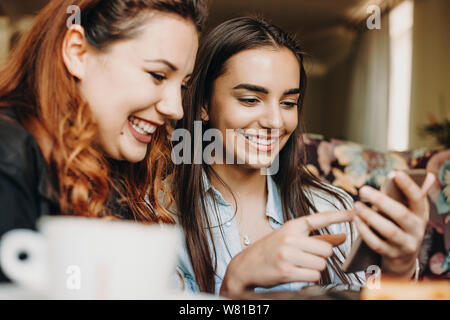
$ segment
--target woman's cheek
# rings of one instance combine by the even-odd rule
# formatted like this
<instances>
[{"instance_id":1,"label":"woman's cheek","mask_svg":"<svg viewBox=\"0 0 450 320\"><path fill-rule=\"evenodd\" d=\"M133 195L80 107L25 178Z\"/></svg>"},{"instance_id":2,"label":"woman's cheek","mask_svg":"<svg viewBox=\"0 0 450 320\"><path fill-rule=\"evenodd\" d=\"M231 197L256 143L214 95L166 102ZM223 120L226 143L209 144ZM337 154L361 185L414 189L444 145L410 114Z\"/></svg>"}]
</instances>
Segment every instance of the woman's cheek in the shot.
<instances>
[{"instance_id":1,"label":"woman's cheek","mask_svg":"<svg viewBox=\"0 0 450 320\"><path fill-rule=\"evenodd\" d=\"M297 108L291 108L293 109L288 111L285 118L285 126L287 131L291 133L297 128L298 124L298 112Z\"/></svg>"}]
</instances>

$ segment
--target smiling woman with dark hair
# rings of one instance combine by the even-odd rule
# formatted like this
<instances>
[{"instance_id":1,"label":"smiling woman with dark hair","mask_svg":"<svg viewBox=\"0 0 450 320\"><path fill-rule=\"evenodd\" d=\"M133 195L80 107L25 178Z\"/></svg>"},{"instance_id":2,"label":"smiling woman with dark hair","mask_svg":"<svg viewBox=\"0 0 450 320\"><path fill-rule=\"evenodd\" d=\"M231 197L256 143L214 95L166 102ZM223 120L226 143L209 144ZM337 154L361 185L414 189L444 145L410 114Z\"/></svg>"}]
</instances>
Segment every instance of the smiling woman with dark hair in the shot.
<instances>
[{"instance_id":1,"label":"smiling woman with dark hair","mask_svg":"<svg viewBox=\"0 0 450 320\"><path fill-rule=\"evenodd\" d=\"M260 18L244 17L224 22L207 35L200 46L191 85L186 94L186 115L177 127L195 132L196 123L201 122L204 130L214 129L220 132L223 150L213 163L207 161L177 166L172 180L172 188L176 202L175 214L183 227L186 243L180 254L178 269L188 289L194 291L213 292L234 297L248 289L269 290L297 290L315 281L323 285L360 285L364 283L364 272L356 274L342 272L342 264L357 233L352 221L356 211L361 219L355 220L358 231L363 230L362 236L368 245L383 256L383 272L409 277L414 270L414 264L425 228L424 193L406 177L400 185L411 201L411 208L401 208L398 203L378 193L367 198L379 208L384 208L395 221L402 215L415 223L414 228L407 228L400 222L401 228L366 207L351 211L352 199L341 190L323 182L308 171L302 151L302 115L306 84L306 75L303 65L303 51L293 38L277 27ZM195 135L189 149L203 154L207 143L200 137ZM318 235L334 235L338 238L345 238L345 242L330 244ZM368 225L387 239L382 240L371 232L367 232ZM224 154L233 156L234 163L225 162ZM260 174L265 167L272 175ZM278 170L270 171L276 161ZM195 147L204 145L199 151Z\"/></svg>"},{"instance_id":2,"label":"smiling woman with dark hair","mask_svg":"<svg viewBox=\"0 0 450 320\"><path fill-rule=\"evenodd\" d=\"M31 29L15 47L5 68L0 73L0 236L11 229L22 228L35 228L36 221L41 215L58 214L94 217L113 217L131 219L144 223L174 222L158 203L154 195L163 187L161 182L169 162L170 149L164 124L171 119L179 119L183 116L182 91L192 72L198 45L198 38L206 13L206 8L203 0L53 0L39 12ZM67 8L78 6L81 24L67 25Z\"/></svg>"}]
</instances>

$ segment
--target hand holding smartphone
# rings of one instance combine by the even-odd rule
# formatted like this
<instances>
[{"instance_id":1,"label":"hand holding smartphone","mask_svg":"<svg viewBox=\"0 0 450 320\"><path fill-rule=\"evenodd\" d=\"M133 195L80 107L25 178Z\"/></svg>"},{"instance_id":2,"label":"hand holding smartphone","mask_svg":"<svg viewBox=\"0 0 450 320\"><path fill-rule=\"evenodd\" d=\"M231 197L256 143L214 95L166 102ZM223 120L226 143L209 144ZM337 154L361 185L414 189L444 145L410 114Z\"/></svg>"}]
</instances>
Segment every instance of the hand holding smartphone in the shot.
<instances>
[{"instance_id":1,"label":"hand holding smartphone","mask_svg":"<svg viewBox=\"0 0 450 320\"><path fill-rule=\"evenodd\" d=\"M342 267L344 272L354 272L364 270L371 265L381 265L381 256L369 248L363 241L361 237L358 237L355 241ZM393 179L395 175L391 174L386 179L380 190L381 191L393 199L404 204L406 206L408 206L408 201L406 197L403 193L397 186ZM416 184L421 187L426 177L427 173L425 169L413 169L411 170L405 170L405 173L409 175ZM391 219L381 212L378 212L383 216L391 220ZM374 210L378 211L374 206Z\"/></svg>"}]
</instances>

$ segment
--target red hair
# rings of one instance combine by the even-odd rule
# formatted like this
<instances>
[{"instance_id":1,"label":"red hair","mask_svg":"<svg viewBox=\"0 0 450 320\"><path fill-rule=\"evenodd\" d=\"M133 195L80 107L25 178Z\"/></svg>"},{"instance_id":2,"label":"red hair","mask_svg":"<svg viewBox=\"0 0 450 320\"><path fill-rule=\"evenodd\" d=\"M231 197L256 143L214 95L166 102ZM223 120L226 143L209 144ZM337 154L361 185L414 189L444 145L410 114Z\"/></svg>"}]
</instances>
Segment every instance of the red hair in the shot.
<instances>
[{"instance_id":1,"label":"red hair","mask_svg":"<svg viewBox=\"0 0 450 320\"><path fill-rule=\"evenodd\" d=\"M113 168L96 142L98 134L97 127L92 118L89 106L81 97L74 78L68 71L63 61L62 46L66 30L67 8L73 4L79 7L88 42L101 50L114 41L129 38L142 21L139 17L144 9L173 12L193 21L199 30L206 12L205 6L201 0L56 0L50 2L38 15L34 24L27 34L15 47L7 64L1 72L0 83L0 107L15 107L21 124L34 136L49 167L62 214L96 217L112 216L114 213L108 205L111 195L116 192L128 206L137 221L174 223L173 219L157 201L160 190L169 195L161 182L170 165L170 146L164 125L157 130L144 160L138 163L120 162L120 168Z\"/></svg>"}]
</instances>

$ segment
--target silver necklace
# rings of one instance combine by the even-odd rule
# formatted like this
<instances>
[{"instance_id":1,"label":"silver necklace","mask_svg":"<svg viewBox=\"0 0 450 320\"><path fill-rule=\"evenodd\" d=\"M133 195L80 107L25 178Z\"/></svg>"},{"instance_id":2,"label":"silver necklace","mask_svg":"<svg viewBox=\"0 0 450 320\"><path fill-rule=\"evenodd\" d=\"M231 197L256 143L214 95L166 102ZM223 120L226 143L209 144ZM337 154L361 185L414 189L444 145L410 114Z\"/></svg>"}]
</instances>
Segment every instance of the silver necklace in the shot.
<instances>
[{"instance_id":1,"label":"silver necklace","mask_svg":"<svg viewBox=\"0 0 450 320\"><path fill-rule=\"evenodd\" d=\"M248 234L244 234L244 235L239 232L239 228L237 228L239 236L243 239L243 243L246 247L250 246L252 242L251 241ZM256 228L261 224L260 220L257 225L256 225L254 229L258 229ZM264 214L264 221L266 218L266 214Z\"/></svg>"},{"instance_id":2,"label":"silver necklace","mask_svg":"<svg viewBox=\"0 0 450 320\"><path fill-rule=\"evenodd\" d=\"M240 235L243 239L243 243L245 246L249 246L251 243L250 239L249 239L248 235L242 235L239 233Z\"/></svg>"}]
</instances>

